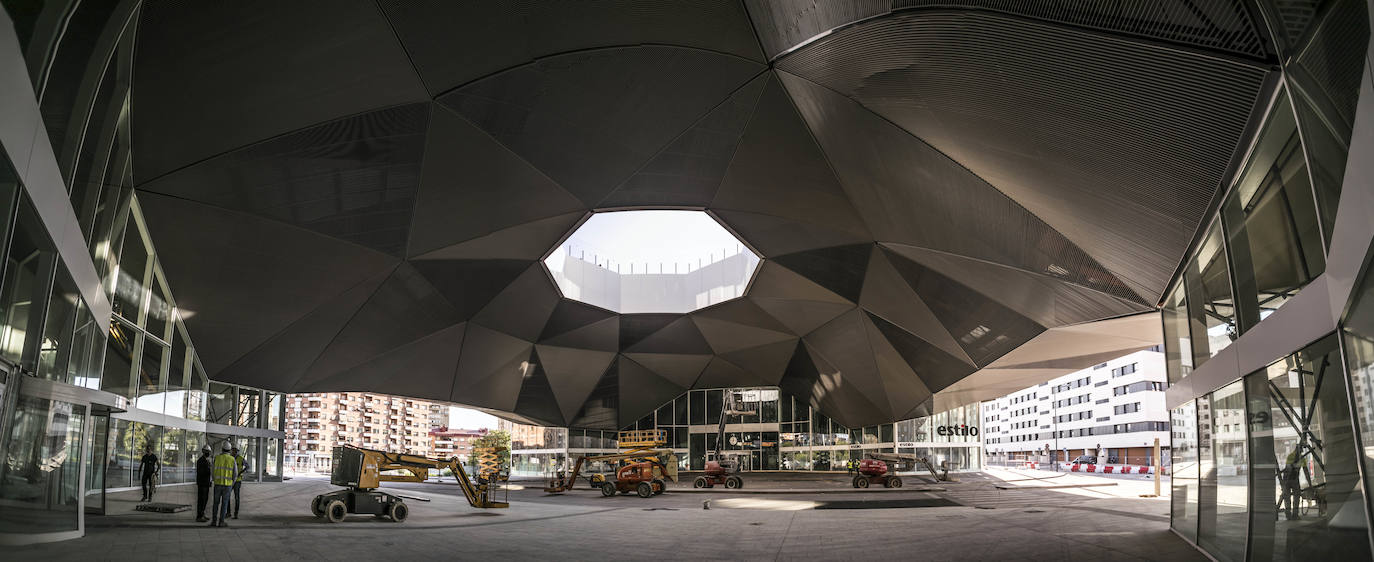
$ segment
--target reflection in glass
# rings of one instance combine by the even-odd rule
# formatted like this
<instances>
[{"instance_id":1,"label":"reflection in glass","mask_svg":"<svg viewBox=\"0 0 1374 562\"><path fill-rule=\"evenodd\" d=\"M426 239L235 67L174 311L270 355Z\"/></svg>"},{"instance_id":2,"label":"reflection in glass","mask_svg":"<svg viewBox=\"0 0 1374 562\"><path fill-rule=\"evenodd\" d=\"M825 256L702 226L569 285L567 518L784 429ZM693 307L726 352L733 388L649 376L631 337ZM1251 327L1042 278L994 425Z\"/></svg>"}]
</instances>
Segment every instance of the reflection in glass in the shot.
<instances>
[{"instance_id":1,"label":"reflection in glass","mask_svg":"<svg viewBox=\"0 0 1374 562\"><path fill-rule=\"evenodd\" d=\"M149 260L149 253L131 212L123 234L123 240L119 257L116 288L112 305L114 313L137 324L139 320L140 308L143 302L145 282Z\"/></svg>"},{"instance_id":2,"label":"reflection in glass","mask_svg":"<svg viewBox=\"0 0 1374 562\"><path fill-rule=\"evenodd\" d=\"M158 276L154 275L152 279L152 290L149 297L148 314L145 329L151 334L163 340L168 340L168 330L173 308L165 284Z\"/></svg>"},{"instance_id":3,"label":"reflection in glass","mask_svg":"<svg viewBox=\"0 0 1374 562\"><path fill-rule=\"evenodd\" d=\"M1271 314L1299 292L1301 288L1325 270L1324 255L1312 189L1293 115L1285 93L1278 101L1261 133L1257 144L1233 191L1223 204L1222 209L1234 270L1241 329L1247 329Z\"/></svg>"},{"instance_id":4,"label":"reflection in glass","mask_svg":"<svg viewBox=\"0 0 1374 562\"><path fill-rule=\"evenodd\" d=\"M1254 509L1251 523L1252 553L1272 553L1273 560L1311 559L1370 559L1367 528L1354 438L1336 338L1330 337L1246 378L1251 414L1252 441L1255 458L1252 477Z\"/></svg>"},{"instance_id":5,"label":"reflection in glass","mask_svg":"<svg viewBox=\"0 0 1374 562\"><path fill-rule=\"evenodd\" d=\"M138 397L136 403L137 407L144 410L161 413L165 409L166 393L166 382L163 370L169 348L140 333L143 344L141 359L137 368L137 375Z\"/></svg>"},{"instance_id":6,"label":"reflection in glass","mask_svg":"<svg viewBox=\"0 0 1374 562\"><path fill-rule=\"evenodd\" d=\"M1167 298L1161 310L1161 316L1163 324L1164 344L1168 380L1171 385L1192 373L1193 364L1192 349L1189 328L1189 319L1185 287L1185 283L1180 283Z\"/></svg>"},{"instance_id":7,"label":"reflection in glass","mask_svg":"<svg viewBox=\"0 0 1374 562\"><path fill-rule=\"evenodd\" d=\"M191 359L189 388L187 392L186 409L186 417L191 420L202 421L207 420L208 393L208 380L192 354Z\"/></svg>"},{"instance_id":8,"label":"reflection in glass","mask_svg":"<svg viewBox=\"0 0 1374 562\"><path fill-rule=\"evenodd\" d=\"M0 352L4 357L33 370L37 352L38 337L42 332L42 315L37 308L46 300L49 276L54 270L55 251L42 222L26 197L22 197L6 258L3 283L0 287Z\"/></svg>"},{"instance_id":9,"label":"reflection in glass","mask_svg":"<svg viewBox=\"0 0 1374 562\"><path fill-rule=\"evenodd\" d=\"M83 456L84 406L26 396L18 398L8 430L6 454L0 467L0 528L9 533L35 533L74 530L79 526L80 486L80 468Z\"/></svg>"},{"instance_id":10,"label":"reflection in glass","mask_svg":"<svg viewBox=\"0 0 1374 562\"><path fill-rule=\"evenodd\" d=\"M1171 502L1172 511L1171 524L1174 529L1187 538L1196 541L1197 536L1199 484L1197 407L1194 402L1190 401L1171 411L1172 441L1171 445L1172 459L1171 479L1172 483Z\"/></svg>"},{"instance_id":11,"label":"reflection in glass","mask_svg":"<svg viewBox=\"0 0 1374 562\"><path fill-rule=\"evenodd\" d=\"M96 319L83 299L78 298L76 316L76 325L72 335L71 358L67 363L68 379L78 386L94 389L100 389L102 361L106 345L105 323Z\"/></svg>"},{"instance_id":12,"label":"reflection in glass","mask_svg":"<svg viewBox=\"0 0 1374 562\"><path fill-rule=\"evenodd\" d=\"M226 425L233 425L235 404L237 399L235 386L212 382L209 385L206 421Z\"/></svg>"},{"instance_id":13,"label":"reflection in glass","mask_svg":"<svg viewBox=\"0 0 1374 562\"><path fill-rule=\"evenodd\" d=\"M1209 358L1216 355L1238 337L1236 322L1236 313L1232 296L1230 275L1227 270L1226 253L1223 247L1220 224L1216 223L1210 228L1208 234L1203 240L1184 277L1190 308L1192 340L1194 347L1194 364L1199 366Z\"/></svg>"},{"instance_id":14,"label":"reflection in glass","mask_svg":"<svg viewBox=\"0 0 1374 562\"><path fill-rule=\"evenodd\" d=\"M40 346L37 373L40 378L66 383L72 383L67 363L71 360L74 329L81 297L69 272L59 258L57 272L49 299L42 339Z\"/></svg>"},{"instance_id":15,"label":"reflection in glass","mask_svg":"<svg viewBox=\"0 0 1374 562\"><path fill-rule=\"evenodd\" d=\"M1365 480L1364 489L1369 490L1374 483L1374 268L1368 268L1354 291L1352 305L1343 321L1345 353L1355 408L1355 425L1359 432L1363 448L1359 455L1364 467Z\"/></svg>"},{"instance_id":16,"label":"reflection in glass","mask_svg":"<svg viewBox=\"0 0 1374 562\"><path fill-rule=\"evenodd\" d=\"M101 390L129 398L133 398L135 394L133 389L132 372L133 356L138 332L119 321L111 319L109 335L105 353L104 368L101 378Z\"/></svg>"},{"instance_id":17,"label":"reflection in glass","mask_svg":"<svg viewBox=\"0 0 1374 562\"><path fill-rule=\"evenodd\" d=\"M1200 412L1199 423L1202 431L1210 433L1210 440L1205 436L1199 453L1212 456L1212 462L1201 463L1201 479L1198 544L1219 560L1239 560L1244 557L1248 515L1248 490L1245 404L1242 383L1238 381L1211 393L1209 398L1210 408L1207 414Z\"/></svg>"}]
</instances>

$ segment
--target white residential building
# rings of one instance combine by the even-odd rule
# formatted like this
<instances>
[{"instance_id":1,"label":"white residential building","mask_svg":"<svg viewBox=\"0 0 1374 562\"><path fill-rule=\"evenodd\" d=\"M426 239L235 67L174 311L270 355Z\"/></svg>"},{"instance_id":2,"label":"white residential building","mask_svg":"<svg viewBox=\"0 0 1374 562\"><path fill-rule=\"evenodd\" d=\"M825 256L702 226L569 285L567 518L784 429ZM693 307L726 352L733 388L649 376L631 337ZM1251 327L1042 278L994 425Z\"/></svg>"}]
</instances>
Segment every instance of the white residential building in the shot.
<instances>
[{"instance_id":1,"label":"white residential building","mask_svg":"<svg viewBox=\"0 0 1374 562\"><path fill-rule=\"evenodd\" d=\"M990 463L1012 460L1072 460L1081 455L1096 455L1101 451L1108 463L1145 465L1153 463L1154 439L1159 438L1164 462L1168 461L1169 413L1165 406L1166 371L1163 354L1154 349L1137 352L1018 391L981 405L984 448Z\"/></svg>"}]
</instances>

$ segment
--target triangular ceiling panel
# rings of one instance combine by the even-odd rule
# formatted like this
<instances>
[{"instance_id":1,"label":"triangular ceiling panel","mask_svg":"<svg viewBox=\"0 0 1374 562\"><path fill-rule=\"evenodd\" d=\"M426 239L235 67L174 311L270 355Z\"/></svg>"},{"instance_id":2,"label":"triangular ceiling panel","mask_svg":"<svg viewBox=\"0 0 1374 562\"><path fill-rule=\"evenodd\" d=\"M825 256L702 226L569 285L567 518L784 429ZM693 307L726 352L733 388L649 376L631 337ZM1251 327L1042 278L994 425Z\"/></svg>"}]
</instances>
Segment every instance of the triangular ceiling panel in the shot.
<instances>
[{"instance_id":1,"label":"triangular ceiling panel","mask_svg":"<svg viewBox=\"0 0 1374 562\"><path fill-rule=\"evenodd\" d=\"M537 340L543 331L545 324L560 300L557 290L541 264L536 262L528 267L522 274L513 281L472 319L483 325L529 341Z\"/></svg>"},{"instance_id":2,"label":"triangular ceiling panel","mask_svg":"<svg viewBox=\"0 0 1374 562\"><path fill-rule=\"evenodd\" d=\"M709 355L655 353L625 353L624 355L643 367L668 380L682 387L691 387L701 374L704 367L713 358Z\"/></svg>"},{"instance_id":3,"label":"triangular ceiling panel","mask_svg":"<svg viewBox=\"0 0 1374 562\"><path fill-rule=\"evenodd\" d=\"M590 207L598 203L651 158L658 151L763 69L762 65L743 59L698 50L661 46L644 46L590 50L558 55L495 74L439 97L438 101L458 112L548 175Z\"/></svg>"},{"instance_id":4,"label":"triangular ceiling panel","mask_svg":"<svg viewBox=\"0 0 1374 562\"><path fill-rule=\"evenodd\" d=\"M552 389L550 382L543 364L537 357L532 362L533 367L523 383L514 409L515 413L530 420L539 422L538 425L555 426L561 426L565 425L563 413Z\"/></svg>"},{"instance_id":5,"label":"triangular ceiling panel","mask_svg":"<svg viewBox=\"0 0 1374 562\"><path fill-rule=\"evenodd\" d=\"M729 0L699 0L683 3L655 2L633 6L620 2L527 3L511 2L467 2L386 0L379 3L429 89L436 95L468 82L535 59L559 53L636 44L679 45L763 61L748 14L740 2Z\"/></svg>"},{"instance_id":6,"label":"triangular ceiling panel","mask_svg":"<svg viewBox=\"0 0 1374 562\"><path fill-rule=\"evenodd\" d=\"M879 241L916 245L967 255L1032 271L1051 272L1126 298L1139 298L1124 283L1068 239L1006 195L932 147L851 100L815 84L784 73L779 74L815 131L851 200Z\"/></svg>"},{"instance_id":7,"label":"triangular ceiling panel","mask_svg":"<svg viewBox=\"0 0 1374 562\"><path fill-rule=\"evenodd\" d=\"M851 302L859 302L870 255L873 249L873 244L864 244L824 248L780 256L770 260L809 279Z\"/></svg>"},{"instance_id":8,"label":"triangular ceiling panel","mask_svg":"<svg viewBox=\"0 0 1374 562\"><path fill-rule=\"evenodd\" d=\"M140 185L139 190L205 203L289 224L403 258L417 190L430 104L416 103L355 115L293 132L214 157Z\"/></svg>"},{"instance_id":9,"label":"triangular ceiling panel","mask_svg":"<svg viewBox=\"0 0 1374 562\"><path fill-rule=\"evenodd\" d=\"M785 331L778 331L758 328L753 326L718 320L697 316L691 316L694 322L715 353L720 354L777 342L785 340L793 340L796 336ZM770 315L770 323L778 323ZM781 326L779 330L786 330Z\"/></svg>"},{"instance_id":10,"label":"triangular ceiling panel","mask_svg":"<svg viewBox=\"0 0 1374 562\"><path fill-rule=\"evenodd\" d=\"M730 210L715 208L710 211L739 238L748 241L755 252L766 258L819 248L872 242L868 237L843 232L792 219L761 213Z\"/></svg>"},{"instance_id":11,"label":"triangular ceiling panel","mask_svg":"<svg viewBox=\"0 0 1374 562\"><path fill-rule=\"evenodd\" d=\"M364 304L372 294L389 276L388 272L363 281L316 308L222 370L219 375L259 387L295 389L295 384L330 342Z\"/></svg>"},{"instance_id":12,"label":"triangular ceiling panel","mask_svg":"<svg viewBox=\"0 0 1374 562\"><path fill-rule=\"evenodd\" d=\"M989 297L1046 327L1051 327L1097 320L1145 311L1153 307L1123 300L1095 290L1018 269L927 249L886 243L885 248L937 271Z\"/></svg>"},{"instance_id":13,"label":"triangular ceiling panel","mask_svg":"<svg viewBox=\"0 0 1374 562\"><path fill-rule=\"evenodd\" d=\"M425 279L408 264L402 263L334 337L328 346L300 380L299 384L310 385L408 343L462 321L453 308Z\"/></svg>"},{"instance_id":14,"label":"triangular ceiling panel","mask_svg":"<svg viewBox=\"0 0 1374 562\"><path fill-rule=\"evenodd\" d=\"M713 357L705 367L695 385L696 388L725 388L758 385L771 385L777 383L776 378L771 382L732 363L720 357Z\"/></svg>"},{"instance_id":15,"label":"triangular ceiling panel","mask_svg":"<svg viewBox=\"0 0 1374 562\"><path fill-rule=\"evenodd\" d=\"M530 267L531 262L522 260L416 260L409 263L419 272L452 304L461 318L469 318L483 308L512 282Z\"/></svg>"},{"instance_id":16,"label":"triangular ceiling panel","mask_svg":"<svg viewBox=\"0 0 1374 562\"><path fill-rule=\"evenodd\" d=\"M539 259L568 231L557 232L558 226L567 223L567 215L585 212L587 207L547 176L477 127L439 104L435 104L425 145L425 158L410 236L409 256L429 254L433 257L472 258L472 254L499 250L496 241L506 245L509 254L490 256L505 259L517 258L516 253L530 255L527 259ZM467 248L461 252L449 248L466 243ZM530 249L541 244L545 246L537 252Z\"/></svg>"},{"instance_id":17,"label":"triangular ceiling panel","mask_svg":"<svg viewBox=\"0 0 1374 562\"><path fill-rule=\"evenodd\" d=\"M748 326L779 332L786 332L787 328L754 303L748 299L734 299L692 312L692 319L704 319Z\"/></svg>"},{"instance_id":18,"label":"triangular ceiling panel","mask_svg":"<svg viewBox=\"0 0 1374 562\"><path fill-rule=\"evenodd\" d=\"M457 364L466 325L458 324L438 331L375 357L363 363L299 388L298 392L324 392L340 390L382 392L388 394L443 401L450 401L454 372Z\"/></svg>"},{"instance_id":19,"label":"triangular ceiling panel","mask_svg":"<svg viewBox=\"0 0 1374 562\"><path fill-rule=\"evenodd\" d=\"M872 241L867 228L853 208L792 102L776 79L770 79L761 97L756 111L712 204L712 209L766 214L796 222L807 228L833 230L857 242ZM779 240L753 239L753 246L768 256L777 255ZM779 196L778 186L786 186L786 196Z\"/></svg>"},{"instance_id":20,"label":"triangular ceiling panel","mask_svg":"<svg viewBox=\"0 0 1374 562\"><path fill-rule=\"evenodd\" d=\"M651 205L670 207L705 207L710 204L731 160L761 92L768 79L768 74L760 74L733 94L668 145L599 204L599 208L633 207Z\"/></svg>"},{"instance_id":21,"label":"triangular ceiling panel","mask_svg":"<svg viewBox=\"0 0 1374 562\"><path fill-rule=\"evenodd\" d=\"M619 316L620 328L619 349L629 349L642 340L683 317L678 314L625 314Z\"/></svg>"},{"instance_id":22,"label":"triangular ceiling panel","mask_svg":"<svg viewBox=\"0 0 1374 562\"><path fill-rule=\"evenodd\" d=\"M676 315L677 319L640 340L633 345L626 347L624 351L637 353L711 354L712 350L695 325L689 317L682 315Z\"/></svg>"},{"instance_id":23,"label":"triangular ceiling panel","mask_svg":"<svg viewBox=\"0 0 1374 562\"><path fill-rule=\"evenodd\" d=\"M758 297L749 297L753 301L783 324L796 336L804 336L844 313L856 308L854 304L843 303Z\"/></svg>"},{"instance_id":24,"label":"triangular ceiling panel","mask_svg":"<svg viewBox=\"0 0 1374 562\"><path fill-rule=\"evenodd\" d=\"M187 165L260 141L344 116L426 100L430 99L384 16L369 2L331 3L328 7L304 2L265 2L248 8L238 3L200 4L172 2L157 2L141 5L132 73L135 95L131 96L131 125L135 178L140 184ZM89 42L97 39L98 30L87 30Z\"/></svg>"},{"instance_id":25,"label":"triangular ceiling panel","mask_svg":"<svg viewBox=\"0 0 1374 562\"><path fill-rule=\"evenodd\" d=\"M620 359L612 362L595 386L592 391L570 422L569 427L616 430L624 426L619 424L619 408L620 400L619 369Z\"/></svg>"},{"instance_id":26,"label":"triangular ceiling panel","mask_svg":"<svg viewBox=\"0 0 1374 562\"><path fill-rule=\"evenodd\" d=\"M415 257L419 260L436 259L519 259L538 260L544 258L560 239L574 228L587 214L580 211L533 221L496 231L490 234L433 250Z\"/></svg>"},{"instance_id":27,"label":"triangular ceiling panel","mask_svg":"<svg viewBox=\"0 0 1374 562\"><path fill-rule=\"evenodd\" d=\"M841 374L842 381L867 400L883 406L880 411L883 415L891 415L891 408L886 406L886 390L864 327L864 312L855 309L841 316L803 338L813 355L820 355Z\"/></svg>"},{"instance_id":28,"label":"triangular ceiling panel","mask_svg":"<svg viewBox=\"0 0 1374 562\"><path fill-rule=\"evenodd\" d=\"M537 359L543 368L550 386L565 419L572 419L589 396L616 357L615 352L568 348L542 344L535 346Z\"/></svg>"},{"instance_id":29,"label":"triangular ceiling panel","mask_svg":"<svg viewBox=\"0 0 1374 562\"><path fill-rule=\"evenodd\" d=\"M866 314L862 321L884 389L884 396L890 407L890 412L895 416L918 406L930 398L932 393L895 348L888 341Z\"/></svg>"},{"instance_id":30,"label":"triangular ceiling panel","mask_svg":"<svg viewBox=\"0 0 1374 562\"><path fill-rule=\"evenodd\" d=\"M604 309L564 298L559 301L546 324L543 332L540 336L540 340L546 340L607 320L618 320L618 315ZM612 351L618 349L618 338L613 338Z\"/></svg>"},{"instance_id":31,"label":"triangular ceiling panel","mask_svg":"<svg viewBox=\"0 0 1374 562\"><path fill-rule=\"evenodd\" d=\"M468 323L451 395L451 401L462 404L513 411L523 381L532 368L529 361L533 344L488 328Z\"/></svg>"},{"instance_id":32,"label":"triangular ceiling panel","mask_svg":"<svg viewBox=\"0 0 1374 562\"><path fill-rule=\"evenodd\" d=\"M618 379L620 392L619 425L623 427L654 411L657 407L671 400L688 389L660 376L630 359L622 357L619 361L619 375Z\"/></svg>"},{"instance_id":33,"label":"triangular ceiling panel","mask_svg":"<svg viewBox=\"0 0 1374 562\"><path fill-rule=\"evenodd\" d=\"M1173 274L1228 170L1270 68L1266 65L1241 62L1230 56L1214 56L1160 42L1104 35L1095 23L1088 29L979 10L909 10L836 31L777 63L781 70L796 74L857 100L882 117L925 140L1020 203L1093 256L1148 302L1155 302ZM1225 13L1197 22L1210 27L1217 17L1238 18ZM1189 25L1154 24L1173 33ZM1103 14L1095 20L1136 19ZM1206 36L1231 35L1236 31L1208 31Z\"/></svg>"},{"instance_id":34,"label":"triangular ceiling panel","mask_svg":"<svg viewBox=\"0 0 1374 562\"><path fill-rule=\"evenodd\" d=\"M977 365L984 366L1042 332L1046 328L988 297L946 276L887 250L887 258L906 282L925 303Z\"/></svg>"},{"instance_id":35,"label":"triangular ceiling panel","mask_svg":"<svg viewBox=\"0 0 1374 562\"><path fill-rule=\"evenodd\" d=\"M158 251L159 262L182 310L196 313L184 315L187 328L196 340L198 355L210 377L214 375L305 315L367 279L389 274L399 260L369 249L280 222L187 200L141 192L138 201Z\"/></svg>"},{"instance_id":36,"label":"triangular ceiling panel","mask_svg":"<svg viewBox=\"0 0 1374 562\"><path fill-rule=\"evenodd\" d=\"M810 387L809 395L813 406L830 415L833 420L848 427L858 427L879 423L890 417L886 401L879 397L873 397L856 386L853 375L830 363L808 344L803 342L818 371L817 379Z\"/></svg>"},{"instance_id":37,"label":"triangular ceiling panel","mask_svg":"<svg viewBox=\"0 0 1374 562\"><path fill-rule=\"evenodd\" d=\"M973 361L965 352L927 306L891 265L881 249L875 246L865 278L860 304L869 313L883 318L920 337L943 351L973 366Z\"/></svg>"},{"instance_id":38,"label":"triangular ceiling panel","mask_svg":"<svg viewBox=\"0 0 1374 562\"><path fill-rule=\"evenodd\" d=\"M798 273L769 260L765 260L760 264L747 294L751 297L763 297L775 299L804 300L853 305L854 301L848 300Z\"/></svg>"},{"instance_id":39,"label":"triangular ceiling panel","mask_svg":"<svg viewBox=\"0 0 1374 562\"><path fill-rule=\"evenodd\" d=\"M544 339L540 342L552 345L600 351L614 353L622 347L618 344L621 325L620 318L609 318Z\"/></svg>"},{"instance_id":40,"label":"triangular ceiling panel","mask_svg":"<svg viewBox=\"0 0 1374 562\"><path fill-rule=\"evenodd\" d=\"M797 347L797 338L790 338L786 340L760 346L723 353L719 357L728 361L751 375L751 380L763 381L757 384L776 385L783 376L785 369Z\"/></svg>"}]
</instances>

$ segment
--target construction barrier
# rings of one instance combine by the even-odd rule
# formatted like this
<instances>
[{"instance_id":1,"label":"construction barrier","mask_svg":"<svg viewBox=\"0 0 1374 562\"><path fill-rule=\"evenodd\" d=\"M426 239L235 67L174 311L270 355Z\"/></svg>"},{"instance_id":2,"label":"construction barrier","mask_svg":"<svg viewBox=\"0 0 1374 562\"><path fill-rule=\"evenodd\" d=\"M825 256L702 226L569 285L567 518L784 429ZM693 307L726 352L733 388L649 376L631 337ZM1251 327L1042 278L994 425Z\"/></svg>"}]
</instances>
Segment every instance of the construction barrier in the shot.
<instances>
[{"instance_id":1,"label":"construction barrier","mask_svg":"<svg viewBox=\"0 0 1374 562\"><path fill-rule=\"evenodd\" d=\"M1102 465L1071 463L1064 463L1061 467L1070 472L1105 473L1134 474L1151 474L1153 470L1153 466L1127 465ZM1166 469L1163 473L1167 473Z\"/></svg>"}]
</instances>

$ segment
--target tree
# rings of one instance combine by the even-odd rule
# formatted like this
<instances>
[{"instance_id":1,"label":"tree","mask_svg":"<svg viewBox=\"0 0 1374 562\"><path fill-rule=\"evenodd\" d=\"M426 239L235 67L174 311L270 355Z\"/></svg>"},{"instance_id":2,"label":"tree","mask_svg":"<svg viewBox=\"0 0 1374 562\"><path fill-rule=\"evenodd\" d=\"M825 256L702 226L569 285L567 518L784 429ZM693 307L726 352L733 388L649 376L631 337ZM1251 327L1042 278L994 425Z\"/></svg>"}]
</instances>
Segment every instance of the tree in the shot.
<instances>
[{"instance_id":1,"label":"tree","mask_svg":"<svg viewBox=\"0 0 1374 562\"><path fill-rule=\"evenodd\" d=\"M492 448L496 449L500 464L504 466L509 466L510 460L510 446L511 440L509 432L502 430L490 430L483 435L473 440L472 445L474 452L473 457L476 458L477 450L483 448Z\"/></svg>"}]
</instances>

